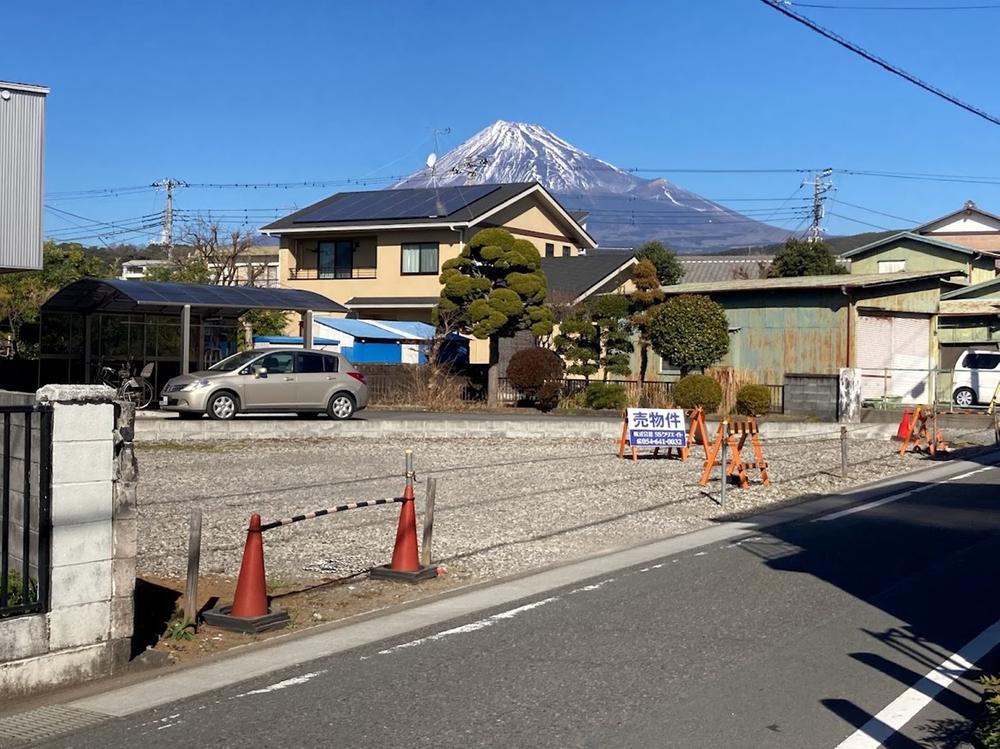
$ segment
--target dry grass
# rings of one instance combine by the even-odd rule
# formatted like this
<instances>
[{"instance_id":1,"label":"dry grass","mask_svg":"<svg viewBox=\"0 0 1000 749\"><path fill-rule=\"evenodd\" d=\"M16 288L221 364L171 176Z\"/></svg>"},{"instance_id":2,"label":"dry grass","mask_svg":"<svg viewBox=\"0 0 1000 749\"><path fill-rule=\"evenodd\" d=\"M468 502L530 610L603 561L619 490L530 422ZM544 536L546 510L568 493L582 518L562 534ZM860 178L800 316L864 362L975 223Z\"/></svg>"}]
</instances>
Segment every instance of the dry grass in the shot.
<instances>
[{"instance_id":1,"label":"dry grass","mask_svg":"<svg viewBox=\"0 0 1000 749\"><path fill-rule=\"evenodd\" d=\"M446 411L460 410L465 411L483 408L486 403L463 398L463 394L469 386L467 380L454 374L446 369L423 365L408 367L400 367L398 376L394 376L391 383L378 383L379 375L371 376L372 404L381 406L410 407Z\"/></svg>"},{"instance_id":2,"label":"dry grass","mask_svg":"<svg viewBox=\"0 0 1000 749\"><path fill-rule=\"evenodd\" d=\"M722 400L719 408L716 413L722 415L726 415L734 412L736 401L736 394L741 387L748 384L763 384L755 374L750 372L728 368L720 368L706 369L705 374L718 382L722 389Z\"/></svg>"}]
</instances>

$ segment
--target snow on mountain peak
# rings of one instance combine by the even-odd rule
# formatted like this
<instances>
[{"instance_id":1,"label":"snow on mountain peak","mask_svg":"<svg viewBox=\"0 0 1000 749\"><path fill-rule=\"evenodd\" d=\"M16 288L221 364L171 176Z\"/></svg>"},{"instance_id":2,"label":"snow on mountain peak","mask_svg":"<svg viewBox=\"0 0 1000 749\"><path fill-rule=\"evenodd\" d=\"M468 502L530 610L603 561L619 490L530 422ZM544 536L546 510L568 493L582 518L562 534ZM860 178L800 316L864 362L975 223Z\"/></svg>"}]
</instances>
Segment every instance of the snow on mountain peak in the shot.
<instances>
[{"instance_id":1,"label":"snow on mountain peak","mask_svg":"<svg viewBox=\"0 0 1000 749\"><path fill-rule=\"evenodd\" d=\"M589 211L588 229L603 244L622 245L658 238L679 249L713 249L750 244L764 244L783 240L788 232L746 218L738 213L684 189L663 178L645 179L585 152L538 124L497 120L436 160L434 166L422 168L395 184L393 188L406 188L493 183L538 182L555 194L567 208Z\"/></svg>"},{"instance_id":2,"label":"snow on mountain peak","mask_svg":"<svg viewBox=\"0 0 1000 749\"><path fill-rule=\"evenodd\" d=\"M498 120L438 159L433 169L425 167L399 183L394 187L422 187L433 183L440 186L464 184L473 180L478 183L497 183L538 181L554 192L600 192L623 193L634 189L644 181L579 149L538 124Z\"/></svg>"}]
</instances>

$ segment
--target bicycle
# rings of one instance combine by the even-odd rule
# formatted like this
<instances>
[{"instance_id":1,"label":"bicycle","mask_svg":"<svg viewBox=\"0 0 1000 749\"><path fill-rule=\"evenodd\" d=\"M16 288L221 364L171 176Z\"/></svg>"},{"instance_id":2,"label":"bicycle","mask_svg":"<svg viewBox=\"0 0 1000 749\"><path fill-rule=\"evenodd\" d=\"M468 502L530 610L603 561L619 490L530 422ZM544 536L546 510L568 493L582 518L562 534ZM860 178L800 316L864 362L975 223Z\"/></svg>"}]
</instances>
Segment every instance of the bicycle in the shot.
<instances>
[{"instance_id":1,"label":"bicycle","mask_svg":"<svg viewBox=\"0 0 1000 749\"><path fill-rule=\"evenodd\" d=\"M127 364L123 364L117 371L109 366L101 366L99 377L104 384L115 389L117 398L135 403L137 410L145 409L151 404L155 396L153 387L149 380L153 372L154 363L148 363L142 369L138 376L132 376L131 367Z\"/></svg>"}]
</instances>

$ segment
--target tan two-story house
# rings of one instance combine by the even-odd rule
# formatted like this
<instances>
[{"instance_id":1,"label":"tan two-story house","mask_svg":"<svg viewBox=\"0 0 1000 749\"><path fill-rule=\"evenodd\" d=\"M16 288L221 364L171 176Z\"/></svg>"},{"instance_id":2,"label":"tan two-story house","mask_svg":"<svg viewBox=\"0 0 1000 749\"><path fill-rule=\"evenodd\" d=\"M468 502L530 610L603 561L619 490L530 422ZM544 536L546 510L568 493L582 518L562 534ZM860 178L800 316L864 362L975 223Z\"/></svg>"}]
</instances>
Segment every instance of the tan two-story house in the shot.
<instances>
[{"instance_id":1,"label":"tan two-story house","mask_svg":"<svg viewBox=\"0 0 1000 749\"><path fill-rule=\"evenodd\" d=\"M479 230L497 226L533 243L544 258L572 258L598 247L583 225L538 183L512 183L339 193L262 228L262 232L280 239L279 268L282 287L315 291L370 319L428 321L442 289L438 279L443 262L460 254L466 242Z\"/></svg>"}]
</instances>

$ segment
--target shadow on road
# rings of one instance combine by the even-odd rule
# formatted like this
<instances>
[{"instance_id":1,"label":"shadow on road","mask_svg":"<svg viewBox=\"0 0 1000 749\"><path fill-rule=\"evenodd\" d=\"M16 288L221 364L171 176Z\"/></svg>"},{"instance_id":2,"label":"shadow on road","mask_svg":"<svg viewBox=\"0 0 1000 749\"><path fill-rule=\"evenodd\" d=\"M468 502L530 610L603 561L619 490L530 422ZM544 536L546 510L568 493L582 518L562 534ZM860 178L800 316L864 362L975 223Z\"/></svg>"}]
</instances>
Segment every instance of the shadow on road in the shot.
<instances>
[{"instance_id":1,"label":"shadow on road","mask_svg":"<svg viewBox=\"0 0 1000 749\"><path fill-rule=\"evenodd\" d=\"M740 547L780 572L813 576L890 615L899 624L882 630L859 629L872 646L846 655L885 681L886 676L898 685L890 700L913 686L933 698L937 705L923 723L918 716L903 734L894 734L874 716L889 703L861 707L842 694L825 696L820 703L850 725L891 748L963 746L979 710L980 694L974 683L979 671L942 671L946 676L962 677L942 692L924 678L1000 618L1000 577L991 573L1000 549L1000 486L997 470L976 475L968 471L964 479L936 484L904 481L887 488L881 496L911 493L900 500L825 521L801 522L777 527L740 543ZM997 454L968 453L966 459L993 466ZM984 670L996 669L999 652L997 648L979 663Z\"/></svg>"}]
</instances>

